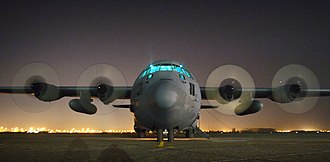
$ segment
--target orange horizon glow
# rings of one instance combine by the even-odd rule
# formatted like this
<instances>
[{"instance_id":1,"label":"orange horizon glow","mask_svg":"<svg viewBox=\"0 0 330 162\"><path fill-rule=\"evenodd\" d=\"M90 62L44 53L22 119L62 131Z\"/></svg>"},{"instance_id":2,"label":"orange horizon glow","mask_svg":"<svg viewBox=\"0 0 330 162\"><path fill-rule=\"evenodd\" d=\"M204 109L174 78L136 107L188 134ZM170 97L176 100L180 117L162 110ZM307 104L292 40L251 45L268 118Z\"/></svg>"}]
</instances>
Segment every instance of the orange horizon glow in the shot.
<instances>
[{"instance_id":1,"label":"orange horizon glow","mask_svg":"<svg viewBox=\"0 0 330 162\"><path fill-rule=\"evenodd\" d=\"M67 129L50 129L43 127L29 127L28 129L24 128L20 128L16 127L10 128L2 126L0 128L0 133L10 132L11 133L41 133L39 132L52 133L133 133L136 131L132 130L123 130L119 129L113 130L105 130L89 128L83 128L79 129L75 128ZM307 129L287 129L283 130L279 129L275 129L275 132L284 133L292 132L296 131L315 132L330 133L330 130L322 129L314 129L311 128ZM244 130L251 129L253 128L245 128L243 129L236 129L230 130L226 129L220 130L208 130L204 129L201 131L206 132L214 132L219 131L225 133L236 132L240 132Z\"/></svg>"}]
</instances>

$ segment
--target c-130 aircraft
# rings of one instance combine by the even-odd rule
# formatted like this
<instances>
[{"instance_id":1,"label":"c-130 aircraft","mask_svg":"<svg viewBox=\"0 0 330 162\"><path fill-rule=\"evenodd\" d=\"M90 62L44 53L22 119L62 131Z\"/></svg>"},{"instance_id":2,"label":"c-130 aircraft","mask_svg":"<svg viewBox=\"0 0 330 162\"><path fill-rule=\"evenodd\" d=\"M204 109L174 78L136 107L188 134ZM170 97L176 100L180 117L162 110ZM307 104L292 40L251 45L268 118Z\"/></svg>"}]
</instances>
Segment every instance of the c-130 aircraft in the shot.
<instances>
[{"instance_id":1,"label":"c-130 aircraft","mask_svg":"<svg viewBox=\"0 0 330 162\"><path fill-rule=\"evenodd\" d=\"M208 78L205 87L200 87L193 75L184 65L174 61L156 61L147 66L137 78L132 86L117 86L111 84L111 78L104 77L96 81L91 86L61 86L50 84L40 76L36 75L28 78L24 85L0 86L0 93L21 93L31 94L38 99L45 102L49 102L61 99L63 97L79 97L79 99L72 99L69 103L69 107L74 111L86 114L95 114L97 109L93 102L92 98L97 98L107 105L118 99L130 99L130 104L114 104L113 106L117 108L128 108L135 116L135 121L134 129L138 134L139 137L143 137L147 131L157 131L157 141L162 141L164 129L168 131L168 141L173 142L175 131L186 131L186 138L192 138L197 125L199 114L201 109L216 109L225 114L230 115L237 115L241 116L255 113L261 110L263 104L257 98L267 98L275 102L280 103L282 108L292 113L302 113L307 111L315 105L318 96L330 96L330 89L319 89L318 81L310 70L300 65L289 65L284 67L274 76L272 88L255 88L254 82L251 76L244 69L234 65L224 65L219 67L212 72ZM210 101L205 103L203 101Z\"/></svg>"}]
</instances>

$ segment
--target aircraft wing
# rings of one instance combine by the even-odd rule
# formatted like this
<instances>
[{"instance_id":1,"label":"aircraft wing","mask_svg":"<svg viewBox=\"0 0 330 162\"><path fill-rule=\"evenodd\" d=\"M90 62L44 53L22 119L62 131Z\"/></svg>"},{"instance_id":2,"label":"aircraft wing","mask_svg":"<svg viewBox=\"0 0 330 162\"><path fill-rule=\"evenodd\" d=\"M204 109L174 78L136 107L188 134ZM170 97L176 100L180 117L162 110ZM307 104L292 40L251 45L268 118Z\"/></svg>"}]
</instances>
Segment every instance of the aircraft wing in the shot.
<instances>
[{"instance_id":1,"label":"aircraft wing","mask_svg":"<svg viewBox=\"0 0 330 162\"><path fill-rule=\"evenodd\" d=\"M31 84L30 86L0 86L0 93L21 94L30 94L42 101L48 102L58 100L64 97L80 97L80 99L74 99L70 101L69 106L75 111L84 113L89 114L94 114L96 111L96 107L91 103L93 98L99 98L104 104L108 104L112 102L117 99L130 99L132 87L128 86L112 86L104 84L101 84L97 86L57 86L40 82Z\"/></svg>"},{"instance_id":2,"label":"aircraft wing","mask_svg":"<svg viewBox=\"0 0 330 162\"><path fill-rule=\"evenodd\" d=\"M299 85L294 84L290 84L272 88L255 88L251 89L247 88L234 87L231 85L226 85L218 88L212 87L201 87L201 98L204 100L213 100L217 101L218 105L207 105L203 104L200 109L212 109L222 107L229 108L227 107L232 107L233 111L238 115L245 115L254 113L259 112L263 105L258 99L262 98L266 98L278 103L281 103L283 108L284 107L288 108L288 111L297 111L301 112L304 110L301 108L294 109L291 107L298 106L311 106L311 104L306 104L302 102L307 98L311 98L313 99L319 97L330 96L330 89L313 89L303 88ZM300 102L303 104L289 105L287 103L294 103ZM233 104L228 104L236 101L240 101ZM307 110L308 108L303 109Z\"/></svg>"},{"instance_id":3,"label":"aircraft wing","mask_svg":"<svg viewBox=\"0 0 330 162\"><path fill-rule=\"evenodd\" d=\"M200 87L201 91L201 98L204 100L215 100L218 93L221 97L225 98L227 98L221 95L226 95L234 97L233 99L237 99L235 95L238 94L242 94L243 92L250 93L254 93L254 97L252 98L267 98L272 100L276 102L276 98L281 97L291 97L295 98L300 97L321 97L330 96L330 89L300 89L298 86L294 85L288 85L284 86L275 88L257 88L251 89L247 88L247 89L234 90L231 92L227 91L226 93L225 91L221 92L221 87L217 88ZM280 94L284 96L278 96L276 95L281 95Z\"/></svg>"},{"instance_id":4,"label":"aircraft wing","mask_svg":"<svg viewBox=\"0 0 330 162\"><path fill-rule=\"evenodd\" d=\"M58 86L50 85L45 83L39 87L27 86L0 86L0 93L5 93L18 94L23 93L37 95L35 94L40 93L40 95L48 93L47 92L47 90L52 90L57 92L59 96L64 97L79 97L81 93L86 92L88 92L91 96L92 97L98 97L102 95L101 88L97 86ZM106 88L112 88L112 93L115 92L117 99L130 99L130 96L132 87L130 86L116 86L112 87L110 86ZM51 99L45 99L48 100L53 100ZM108 92L104 92L102 93L106 93Z\"/></svg>"}]
</instances>

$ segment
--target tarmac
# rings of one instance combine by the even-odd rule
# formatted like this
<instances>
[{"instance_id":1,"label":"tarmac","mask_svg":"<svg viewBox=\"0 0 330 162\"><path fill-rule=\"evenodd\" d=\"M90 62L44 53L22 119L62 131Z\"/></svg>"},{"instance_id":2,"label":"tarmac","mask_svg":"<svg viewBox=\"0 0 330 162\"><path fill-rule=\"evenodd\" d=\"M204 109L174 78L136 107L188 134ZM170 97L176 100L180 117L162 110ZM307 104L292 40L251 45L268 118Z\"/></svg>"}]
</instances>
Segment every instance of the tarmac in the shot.
<instances>
[{"instance_id":1,"label":"tarmac","mask_svg":"<svg viewBox=\"0 0 330 162\"><path fill-rule=\"evenodd\" d=\"M210 134L210 138L191 138L193 139L179 137L170 143L166 141L160 143L156 141L156 138L135 138L135 134L121 134L117 135L109 134L53 134L41 133L37 134L15 133L0 133L0 161L117 161L181 161L273 161L330 161L330 133L246 133L230 133L222 134L218 133Z\"/></svg>"}]
</instances>

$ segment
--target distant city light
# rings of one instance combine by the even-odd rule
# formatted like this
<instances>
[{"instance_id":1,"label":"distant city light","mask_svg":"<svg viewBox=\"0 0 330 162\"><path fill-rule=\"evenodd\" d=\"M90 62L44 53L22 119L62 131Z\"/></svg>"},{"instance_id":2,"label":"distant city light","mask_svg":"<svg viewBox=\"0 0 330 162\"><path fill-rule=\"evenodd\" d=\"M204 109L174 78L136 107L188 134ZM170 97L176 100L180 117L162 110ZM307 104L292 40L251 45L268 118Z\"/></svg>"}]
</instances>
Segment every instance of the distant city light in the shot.
<instances>
[{"instance_id":1,"label":"distant city light","mask_svg":"<svg viewBox=\"0 0 330 162\"><path fill-rule=\"evenodd\" d=\"M1 126L3 127L0 127L0 133L7 133L5 132L12 133L133 133L136 131L132 130L102 130L87 128L78 129L74 128L70 129L47 129L44 127L41 128L37 127L38 128L30 127L29 129L25 129L16 127L9 129L5 127Z\"/></svg>"},{"instance_id":2,"label":"distant city light","mask_svg":"<svg viewBox=\"0 0 330 162\"><path fill-rule=\"evenodd\" d=\"M60 133L89 133L93 134L102 133L119 133L117 134L124 133L133 133L136 131L132 130L104 130L88 128L84 128L78 129L74 128L70 129L48 129L44 127L31 127L27 129L15 127L9 129L6 127L1 126L0 129L0 133L29 133L33 134L38 133L51 133L49 134L55 133L53 134ZM201 130L206 133L211 132L232 133L256 132L266 133L301 133L306 132L325 133L330 133L330 130L319 130L315 129L297 130L275 130L273 127L272 129L268 128L246 128L241 130L237 130L234 128L231 130ZM153 131L149 131L150 134Z\"/></svg>"}]
</instances>

